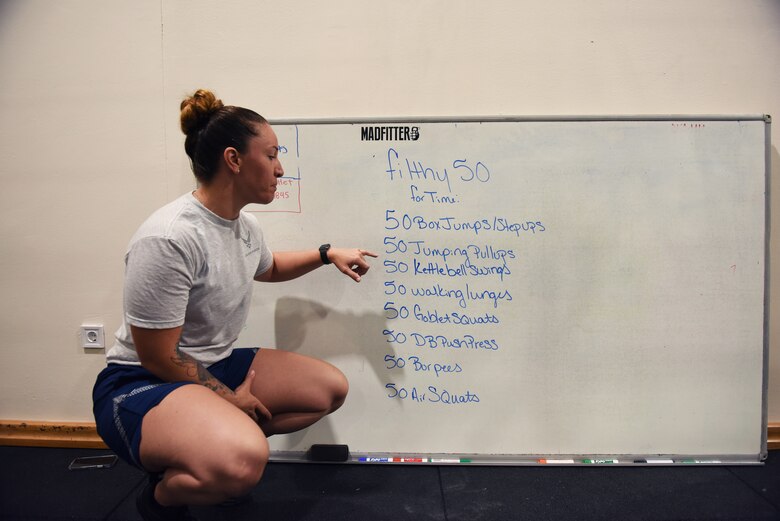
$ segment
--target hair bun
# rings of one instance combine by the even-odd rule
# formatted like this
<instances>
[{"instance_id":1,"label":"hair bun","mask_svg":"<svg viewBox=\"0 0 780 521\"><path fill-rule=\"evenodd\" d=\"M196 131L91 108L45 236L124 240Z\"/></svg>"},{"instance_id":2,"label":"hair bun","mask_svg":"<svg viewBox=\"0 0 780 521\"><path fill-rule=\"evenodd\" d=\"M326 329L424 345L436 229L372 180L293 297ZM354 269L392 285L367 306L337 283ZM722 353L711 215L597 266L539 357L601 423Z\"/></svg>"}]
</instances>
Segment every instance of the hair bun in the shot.
<instances>
[{"instance_id":1,"label":"hair bun","mask_svg":"<svg viewBox=\"0 0 780 521\"><path fill-rule=\"evenodd\" d=\"M183 132L187 135L196 132L205 126L208 122L212 115L224 106L223 102L215 96L213 92L205 89L199 89L191 96L184 99L181 103L180 125Z\"/></svg>"}]
</instances>

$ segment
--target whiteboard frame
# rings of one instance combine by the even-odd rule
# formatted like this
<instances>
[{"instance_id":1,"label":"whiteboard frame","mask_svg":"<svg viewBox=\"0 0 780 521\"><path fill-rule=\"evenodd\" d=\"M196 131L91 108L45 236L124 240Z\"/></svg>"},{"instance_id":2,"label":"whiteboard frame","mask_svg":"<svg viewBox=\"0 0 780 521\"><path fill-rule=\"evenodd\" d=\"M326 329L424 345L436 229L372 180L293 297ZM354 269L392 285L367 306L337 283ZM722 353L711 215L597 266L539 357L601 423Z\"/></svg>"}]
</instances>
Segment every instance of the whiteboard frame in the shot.
<instances>
[{"instance_id":1,"label":"whiteboard frame","mask_svg":"<svg viewBox=\"0 0 780 521\"><path fill-rule=\"evenodd\" d=\"M450 123L543 122L630 122L697 121L763 121L765 130L765 164L764 181L765 185L764 296L762 381L762 418L760 452L750 459L742 455L678 454L670 455L622 454L618 455L600 454L545 455L524 455L427 453L423 455L387 453L350 454L346 461L333 463L392 465L466 465L499 466L584 466L602 465L613 466L673 466L762 465L768 456L768 418L769 344L771 197L771 126L772 118L770 114L714 115L669 114L665 115L498 116L482 116L444 117L432 116L418 117L290 118L268 119L271 125L405 124ZM270 460L276 462L310 462L307 452L271 450Z\"/></svg>"},{"instance_id":2,"label":"whiteboard frame","mask_svg":"<svg viewBox=\"0 0 780 521\"><path fill-rule=\"evenodd\" d=\"M451 116L444 117L430 116L412 117L406 116L402 117L314 118L281 118L268 120L271 125L319 125L375 123L379 124L394 123L475 123L484 122L488 123L497 122L596 122L629 121L643 122L648 121L764 121L768 126L771 122L771 116L767 114L761 115L752 114L736 115L626 115L604 116L595 115L589 116L472 116L455 117ZM769 142L769 134L767 134L767 145Z\"/></svg>"}]
</instances>

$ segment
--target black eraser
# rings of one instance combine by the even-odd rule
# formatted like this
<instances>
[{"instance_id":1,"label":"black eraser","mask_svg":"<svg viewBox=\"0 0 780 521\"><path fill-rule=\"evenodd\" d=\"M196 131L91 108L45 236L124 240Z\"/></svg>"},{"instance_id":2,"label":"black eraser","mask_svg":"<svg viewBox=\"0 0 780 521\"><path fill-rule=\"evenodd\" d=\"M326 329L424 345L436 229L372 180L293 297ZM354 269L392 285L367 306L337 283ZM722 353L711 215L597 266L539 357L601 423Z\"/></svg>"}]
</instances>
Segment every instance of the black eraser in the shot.
<instances>
[{"instance_id":1,"label":"black eraser","mask_svg":"<svg viewBox=\"0 0 780 521\"><path fill-rule=\"evenodd\" d=\"M309 454L310 461L331 462L346 462L349 458L349 449L347 445L331 444L315 444L310 447Z\"/></svg>"}]
</instances>

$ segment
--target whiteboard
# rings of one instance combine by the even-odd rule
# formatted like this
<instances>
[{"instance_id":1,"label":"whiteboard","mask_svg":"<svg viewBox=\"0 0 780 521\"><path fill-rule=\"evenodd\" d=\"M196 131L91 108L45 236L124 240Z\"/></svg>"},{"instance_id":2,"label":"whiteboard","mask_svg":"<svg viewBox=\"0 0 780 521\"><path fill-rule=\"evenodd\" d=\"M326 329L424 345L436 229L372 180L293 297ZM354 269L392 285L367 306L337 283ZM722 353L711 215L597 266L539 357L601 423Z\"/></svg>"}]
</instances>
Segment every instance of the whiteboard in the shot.
<instances>
[{"instance_id":1,"label":"whiteboard","mask_svg":"<svg viewBox=\"0 0 780 521\"><path fill-rule=\"evenodd\" d=\"M270 439L275 458L301 455L313 444L347 444L352 455L457 455L477 461L514 463L564 455L716 455L719 461L760 461L766 453L766 325L768 117L677 117L642 118L299 121L275 122L285 174L272 205L247 207L258 219L273 250L316 248L322 243L370 249L381 255L359 285L326 267L292 283L257 285L248 323L238 345L269 346L323 358L340 368L351 382L348 400L340 410L305 431Z\"/></svg>"}]
</instances>

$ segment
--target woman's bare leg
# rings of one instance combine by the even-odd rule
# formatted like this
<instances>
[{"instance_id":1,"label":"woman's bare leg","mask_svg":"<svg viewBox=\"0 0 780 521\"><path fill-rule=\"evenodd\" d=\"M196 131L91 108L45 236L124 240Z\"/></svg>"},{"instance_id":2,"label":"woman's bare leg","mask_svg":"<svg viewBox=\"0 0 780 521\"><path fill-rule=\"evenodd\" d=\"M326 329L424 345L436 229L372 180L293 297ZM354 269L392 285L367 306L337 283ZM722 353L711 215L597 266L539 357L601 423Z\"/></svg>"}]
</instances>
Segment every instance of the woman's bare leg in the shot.
<instances>
[{"instance_id":1,"label":"woman's bare leg","mask_svg":"<svg viewBox=\"0 0 780 521\"><path fill-rule=\"evenodd\" d=\"M269 450L266 436L296 431L309 426L341 406L348 391L348 382L341 372L329 363L303 355L271 349L261 349L255 357L251 367L257 372L251 390L273 414L272 420L261 423L262 429L246 414L210 390L200 385L185 385L174 391L144 416L140 454L142 463L149 471L164 471L162 481L155 487L155 499L162 505L213 504L248 493L261 478L268 460Z\"/></svg>"},{"instance_id":2,"label":"woman's bare leg","mask_svg":"<svg viewBox=\"0 0 780 521\"><path fill-rule=\"evenodd\" d=\"M146 414L143 421L140 454L142 464L150 471L164 471L163 477L155 489L155 499L162 505L213 504L246 494L256 485L262 475L268 460L268 443L262 431L249 416L210 390L200 385L186 385L175 390Z\"/></svg>"},{"instance_id":3,"label":"woman's bare leg","mask_svg":"<svg viewBox=\"0 0 780 521\"><path fill-rule=\"evenodd\" d=\"M308 427L326 415L336 410L344 403L349 387L346 377L334 366L324 361L295 353L272 349L260 349L251 366L257 372L252 386L252 393L269 409L274 417L269 421L261 422L261 427L267 436L292 432Z\"/></svg>"}]
</instances>

